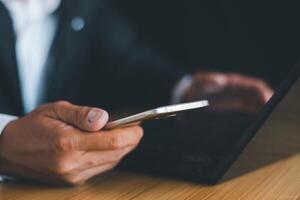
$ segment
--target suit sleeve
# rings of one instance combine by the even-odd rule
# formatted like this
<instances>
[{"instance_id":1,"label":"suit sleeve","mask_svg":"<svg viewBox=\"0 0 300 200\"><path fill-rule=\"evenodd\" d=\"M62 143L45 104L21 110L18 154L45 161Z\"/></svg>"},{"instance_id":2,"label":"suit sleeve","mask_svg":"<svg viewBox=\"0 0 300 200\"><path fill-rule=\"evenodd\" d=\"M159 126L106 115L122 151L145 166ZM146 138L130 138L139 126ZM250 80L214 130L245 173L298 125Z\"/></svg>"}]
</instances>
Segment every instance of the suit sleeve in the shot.
<instances>
[{"instance_id":1,"label":"suit sleeve","mask_svg":"<svg viewBox=\"0 0 300 200\"><path fill-rule=\"evenodd\" d=\"M149 107L158 106L169 104L172 98L175 86L186 73L184 69L171 64L160 56L158 52L145 43L141 42L141 38L139 38L131 27L126 19L112 12L110 8L101 11L101 15L106 16L103 20L98 16L96 26L98 27L96 35L98 41L96 49L105 47L103 51L98 51L100 57L104 54L108 64L107 74L111 74L110 78L111 82L110 87L122 98L122 102L132 103L134 105L138 105L142 103Z\"/></svg>"}]
</instances>

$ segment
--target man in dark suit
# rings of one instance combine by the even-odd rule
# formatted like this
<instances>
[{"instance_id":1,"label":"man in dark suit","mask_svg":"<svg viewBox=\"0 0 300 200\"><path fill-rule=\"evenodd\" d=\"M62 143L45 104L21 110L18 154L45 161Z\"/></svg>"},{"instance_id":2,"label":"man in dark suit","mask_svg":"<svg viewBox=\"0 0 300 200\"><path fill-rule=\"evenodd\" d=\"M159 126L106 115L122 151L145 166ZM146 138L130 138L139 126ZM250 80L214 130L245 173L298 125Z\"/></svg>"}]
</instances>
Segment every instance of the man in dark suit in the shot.
<instances>
[{"instance_id":1,"label":"man in dark suit","mask_svg":"<svg viewBox=\"0 0 300 200\"><path fill-rule=\"evenodd\" d=\"M139 42L124 20L116 15L110 4L102 0L87 0L83 2L78 0L20 1L0 0L0 114L0 130L2 134L0 140L0 174L41 180L46 182L76 184L81 183L116 166L120 160L137 146L144 131L138 126L109 131L101 130L108 120L107 112L96 107L102 107L110 113L134 107L152 107L167 104L171 101L188 101L226 94L216 100L218 106L212 109L220 110L235 109L256 112L270 97L273 91L262 81L237 74L224 74L209 72L202 72L186 76L184 71L169 65L152 51Z\"/></svg>"}]
</instances>

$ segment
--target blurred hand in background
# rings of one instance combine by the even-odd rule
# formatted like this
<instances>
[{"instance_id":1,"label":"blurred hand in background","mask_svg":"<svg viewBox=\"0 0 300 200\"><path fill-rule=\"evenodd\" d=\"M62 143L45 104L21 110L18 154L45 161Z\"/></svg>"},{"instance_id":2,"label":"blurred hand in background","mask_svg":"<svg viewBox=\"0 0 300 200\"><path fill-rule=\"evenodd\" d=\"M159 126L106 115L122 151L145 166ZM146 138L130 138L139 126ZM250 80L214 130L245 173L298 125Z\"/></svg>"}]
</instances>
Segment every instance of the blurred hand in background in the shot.
<instances>
[{"instance_id":1,"label":"blurred hand in background","mask_svg":"<svg viewBox=\"0 0 300 200\"><path fill-rule=\"evenodd\" d=\"M268 101L272 97L273 93L273 89L264 81L260 79L235 73L223 73L203 71L200 71L193 75L193 82L185 94L184 101L192 101L202 99L207 99L210 101L210 105L209 110L220 112L248 112L255 113L259 111Z\"/></svg>"}]
</instances>

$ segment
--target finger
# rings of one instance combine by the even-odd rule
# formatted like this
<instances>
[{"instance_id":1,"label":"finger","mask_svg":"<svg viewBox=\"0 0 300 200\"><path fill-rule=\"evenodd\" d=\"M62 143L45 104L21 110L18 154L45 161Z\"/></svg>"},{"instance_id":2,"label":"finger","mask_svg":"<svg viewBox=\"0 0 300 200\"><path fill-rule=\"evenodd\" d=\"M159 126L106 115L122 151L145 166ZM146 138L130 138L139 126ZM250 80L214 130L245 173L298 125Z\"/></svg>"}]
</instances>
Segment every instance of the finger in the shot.
<instances>
[{"instance_id":1,"label":"finger","mask_svg":"<svg viewBox=\"0 0 300 200\"><path fill-rule=\"evenodd\" d=\"M226 74L217 72L199 71L201 72L196 73L194 77L195 80L200 82L202 83L211 82L216 84L220 86L223 86L227 84L227 78Z\"/></svg>"},{"instance_id":2,"label":"finger","mask_svg":"<svg viewBox=\"0 0 300 200\"><path fill-rule=\"evenodd\" d=\"M137 126L131 126L133 127L129 127L118 129L108 131L104 131L100 132L103 134L80 134L78 144L78 150L83 151L91 151L108 150L112 150L119 149L130 146L134 146L138 144L140 141L143 135L143 130L141 127Z\"/></svg>"},{"instance_id":3,"label":"finger","mask_svg":"<svg viewBox=\"0 0 300 200\"><path fill-rule=\"evenodd\" d=\"M234 84L238 91L237 93L240 98L239 98L241 110L243 109L244 110L248 112L257 112L266 104L273 94L273 92L271 88L267 85L267 83L259 79L248 77L239 76L241 78L237 79L236 80L232 79L232 83Z\"/></svg>"},{"instance_id":4,"label":"finger","mask_svg":"<svg viewBox=\"0 0 300 200\"><path fill-rule=\"evenodd\" d=\"M182 99L185 101L192 101L198 99L202 99L207 98L214 94L221 92L228 83L227 82L227 77L225 74L221 73L213 72L201 71L196 73L193 77L193 82L191 86L186 90Z\"/></svg>"},{"instance_id":5,"label":"finger","mask_svg":"<svg viewBox=\"0 0 300 200\"><path fill-rule=\"evenodd\" d=\"M78 185L82 184L88 180L89 179L97 175L103 174L104 173L108 171L113 169L118 163L119 162L114 162L116 163L111 163L103 165L97 166L96 167L85 170L78 173L68 175L65 177L64 178L66 182L72 185Z\"/></svg>"},{"instance_id":6,"label":"finger","mask_svg":"<svg viewBox=\"0 0 300 200\"><path fill-rule=\"evenodd\" d=\"M269 100L273 93L272 89L267 85L267 83L259 79L234 73L228 74L208 73L204 77L198 76L199 80L202 81L201 87L200 93L206 95L210 95L205 98L209 98L211 102L210 110L223 111L238 111L255 112L259 111L262 106Z\"/></svg>"},{"instance_id":7,"label":"finger","mask_svg":"<svg viewBox=\"0 0 300 200\"><path fill-rule=\"evenodd\" d=\"M98 108L94 108L78 106L72 104L67 102L58 102L53 105L53 114L59 119L69 124L85 131L97 131L103 128L104 126L107 122L109 117L107 112L103 110Z\"/></svg>"},{"instance_id":8,"label":"finger","mask_svg":"<svg viewBox=\"0 0 300 200\"><path fill-rule=\"evenodd\" d=\"M257 104L263 105L270 99L273 94L273 91L269 85L264 81L260 79L244 76L237 74L229 74L228 77L228 86L232 88L235 88L240 94L244 94L240 97L244 97L245 100L256 100Z\"/></svg>"},{"instance_id":9,"label":"finger","mask_svg":"<svg viewBox=\"0 0 300 200\"><path fill-rule=\"evenodd\" d=\"M274 92L265 82L257 81L256 84L257 92L262 102L263 103L267 103L271 97L272 97Z\"/></svg>"},{"instance_id":10,"label":"finger","mask_svg":"<svg viewBox=\"0 0 300 200\"><path fill-rule=\"evenodd\" d=\"M76 168L76 170L84 170L95 167L95 166L104 165L106 164L118 162L125 156L136 148L136 144L132 146L126 147L121 149L104 151L98 151L88 152L83 155L77 162L76 164L78 165Z\"/></svg>"},{"instance_id":11,"label":"finger","mask_svg":"<svg viewBox=\"0 0 300 200\"><path fill-rule=\"evenodd\" d=\"M119 163L120 162L114 162L116 163L111 163L106 165L98 166L94 168L87 170L81 173L80 175L84 177L82 178L86 181L91 178L97 176L114 169Z\"/></svg>"}]
</instances>

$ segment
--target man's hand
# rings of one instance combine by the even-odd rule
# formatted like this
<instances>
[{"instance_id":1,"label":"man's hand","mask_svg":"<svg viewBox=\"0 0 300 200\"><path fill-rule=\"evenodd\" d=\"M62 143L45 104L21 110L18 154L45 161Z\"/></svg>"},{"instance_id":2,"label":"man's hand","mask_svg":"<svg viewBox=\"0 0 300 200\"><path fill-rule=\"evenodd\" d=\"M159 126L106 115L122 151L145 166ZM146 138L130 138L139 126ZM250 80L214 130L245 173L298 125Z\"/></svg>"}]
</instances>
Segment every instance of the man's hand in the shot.
<instances>
[{"instance_id":1,"label":"man's hand","mask_svg":"<svg viewBox=\"0 0 300 200\"><path fill-rule=\"evenodd\" d=\"M143 134L143 130L138 126L131 127L107 131L101 131L108 119L108 114L101 109L76 106L66 102L60 102L42 106L26 116L8 124L0 138L0 174L24 177L46 182L60 184L69 184L74 185L82 183L94 176L114 168L122 158L137 146Z\"/></svg>"},{"instance_id":2,"label":"man's hand","mask_svg":"<svg viewBox=\"0 0 300 200\"><path fill-rule=\"evenodd\" d=\"M241 112L249 112L254 113L259 111L263 107L273 94L273 90L269 87L267 83L262 80L234 73L228 74L221 73L200 71L194 75L193 80L192 86L188 90L184 98L185 101L190 101L202 99L207 99L210 101L210 105L209 110L220 112L230 112L234 111Z\"/></svg>"}]
</instances>

